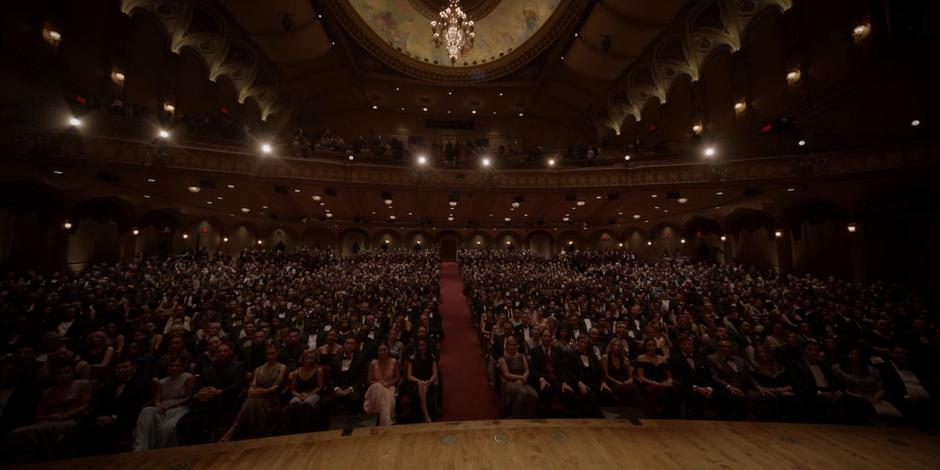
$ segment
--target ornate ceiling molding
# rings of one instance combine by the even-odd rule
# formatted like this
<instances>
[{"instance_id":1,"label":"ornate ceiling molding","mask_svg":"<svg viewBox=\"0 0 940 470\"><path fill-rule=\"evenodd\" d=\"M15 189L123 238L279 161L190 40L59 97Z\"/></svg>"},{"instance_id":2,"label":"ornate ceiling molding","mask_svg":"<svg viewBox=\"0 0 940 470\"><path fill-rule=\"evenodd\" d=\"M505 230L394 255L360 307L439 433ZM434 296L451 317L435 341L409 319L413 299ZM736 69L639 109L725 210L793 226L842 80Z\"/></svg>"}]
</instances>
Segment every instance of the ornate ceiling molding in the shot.
<instances>
[{"instance_id":1,"label":"ornate ceiling molding","mask_svg":"<svg viewBox=\"0 0 940 470\"><path fill-rule=\"evenodd\" d=\"M401 72L419 79L446 84L466 84L493 80L511 73L531 62L558 40L561 35L571 30L575 23L591 2L587 0L561 0L554 12L534 34L519 47L492 60L476 65L454 67L424 62L408 56L379 37L348 2L324 2L325 7L333 18L366 50L390 67ZM428 22L427 30L430 43L430 27Z\"/></svg>"}]
</instances>

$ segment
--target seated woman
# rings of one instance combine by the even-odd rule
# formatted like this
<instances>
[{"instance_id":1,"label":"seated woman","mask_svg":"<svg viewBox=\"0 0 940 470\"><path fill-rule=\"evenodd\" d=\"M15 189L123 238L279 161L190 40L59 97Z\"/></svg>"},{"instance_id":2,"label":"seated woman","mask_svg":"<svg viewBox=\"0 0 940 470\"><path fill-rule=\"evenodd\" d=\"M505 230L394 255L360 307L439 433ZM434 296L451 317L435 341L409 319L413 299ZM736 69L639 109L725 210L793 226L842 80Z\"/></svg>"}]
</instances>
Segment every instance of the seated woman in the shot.
<instances>
[{"instance_id":1,"label":"seated woman","mask_svg":"<svg viewBox=\"0 0 940 470\"><path fill-rule=\"evenodd\" d=\"M14 429L11 436L12 442L23 442L36 457L54 458L59 439L77 426L81 418L91 410L92 386L88 380L77 380L74 362L57 357L51 365L50 372L54 378L54 384L42 393L36 415L36 423Z\"/></svg>"},{"instance_id":2,"label":"seated woman","mask_svg":"<svg viewBox=\"0 0 940 470\"><path fill-rule=\"evenodd\" d=\"M176 446L176 427L178 422L188 411L188 403L196 380L193 375L184 371L185 365L178 357L166 365L167 376L157 381L154 402L154 406L149 406L142 409L138 417L133 439L133 450L138 451Z\"/></svg>"},{"instance_id":3,"label":"seated woman","mask_svg":"<svg viewBox=\"0 0 940 470\"><path fill-rule=\"evenodd\" d=\"M342 345L338 342L336 330L332 330L326 333L326 342L318 348L318 352L321 364L328 366L333 362L334 357L342 351Z\"/></svg>"},{"instance_id":4,"label":"seated woman","mask_svg":"<svg viewBox=\"0 0 940 470\"><path fill-rule=\"evenodd\" d=\"M790 377L785 368L778 365L769 343L763 343L756 346L754 350L755 359L752 368L752 375L759 385L759 391L769 398L768 391L776 400L764 400L765 403L773 404L770 410L758 410L764 417L772 419L787 418L791 416L796 412L798 404L790 381Z\"/></svg>"},{"instance_id":5,"label":"seated woman","mask_svg":"<svg viewBox=\"0 0 940 470\"><path fill-rule=\"evenodd\" d=\"M848 351L843 361L832 366L833 373L844 389L847 397L848 405L855 413L849 413L850 416L860 416L869 421L874 418L902 419L902 414L895 406L885 400L885 391L878 370L869 364L862 351L858 346L852 346Z\"/></svg>"},{"instance_id":6,"label":"seated woman","mask_svg":"<svg viewBox=\"0 0 940 470\"><path fill-rule=\"evenodd\" d=\"M532 386L528 384L529 368L526 356L518 352L518 344L515 336L508 336L505 341L505 352L498 362L498 369L503 380L503 400L510 410L509 418L531 418L535 416L538 403L538 394Z\"/></svg>"},{"instance_id":7,"label":"seated woman","mask_svg":"<svg viewBox=\"0 0 940 470\"><path fill-rule=\"evenodd\" d=\"M85 347L82 356L83 360L88 363L88 368L82 371L82 379L105 380L110 378L112 361L114 358L114 348L108 343L110 342L106 334L102 331L93 331L86 336Z\"/></svg>"},{"instance_id":8,"label":"seated woman","mask_svg":"<svg viewBox=\"0 0 940 470\"><path fill-rule=\"evenodd\" d=\"M288 412L291 432L303 432L310 421L311 413L316 405L320 400L325 380L325 366L320 366L320 357L317 349L308 349L302 353L299 361L300 365L291 375L290 391L292 396L288 406Z\"/></svg>"},{"instance_id":9,"label":"seated woman","mask_svg":"<svg viewBox=\"0 0 940 470\"><path fill-rule=\"evenodd\" d=\"M390 356L389 348L386 343L380 343L377 349L377 358L370 362L368 372L368 380L369 386L365 394L365 399L363 407L365 412L379 414L379 426L389 426L393 424L395 418L396 390L401 378L401 373L399 363L396 359Z\"/></svg>"},{"instance_id":10,"label":"seated woman","mask_svg":"<svg viewBox=\"0 0 940 470\"><path fill-rule=\"evenodd\" d=\"M286 374L287 367L277 361L279 352L275 345L268 345L265 351L266 362L254 370L253 378L247 394L247 398L242 405L235 421L219 441L226 442L234 438L236 432L241 428L247 437L261 437L269 434L275 421L275 416L279 411L278 392Z\"/></svg>"},{"instance_id":11,"label":"seated woman","mask_svg":"<svg viewBox=\"0 0 940 470\"><path fill-rule=\"evenodd\" d=\"M437 357L428 351L428 343L426 339L418 339L416 350L408 359L407 364L407 372L406 376L407 380L415 386L420 404L423 416L425 422L432 422L428 408L428 394L437 384L438 371L437 366Z\"/></svg>"},{"instance_id":12,"label":"seated woman","mask_svg":"<svg viewBox=\"0 0 940 470\"><path fill-rule=\"evenodd\" d=\"M636 379L642 386L646 399L653 411L668 416L679 416L680 405L678 392L673 383L670 369L666 357L658 352L658 342L653 338L647 338L643 343L643 353L636 358L637 374Z\"/></svg>"},{"instance_id":13,"label":"seated woman","mask_svg":"<svg viewBox=\"0 0 940 470\"><path fill-rule=\"evenodd\" d=\"M610 394L619 405L631 405L646 409L646 404L638 386L634 381L634 371L621 341L610 341L607 346L605 354L602 360L602 366L604 379L601 384L601 391Z\"/></svg>"}]
</instances>

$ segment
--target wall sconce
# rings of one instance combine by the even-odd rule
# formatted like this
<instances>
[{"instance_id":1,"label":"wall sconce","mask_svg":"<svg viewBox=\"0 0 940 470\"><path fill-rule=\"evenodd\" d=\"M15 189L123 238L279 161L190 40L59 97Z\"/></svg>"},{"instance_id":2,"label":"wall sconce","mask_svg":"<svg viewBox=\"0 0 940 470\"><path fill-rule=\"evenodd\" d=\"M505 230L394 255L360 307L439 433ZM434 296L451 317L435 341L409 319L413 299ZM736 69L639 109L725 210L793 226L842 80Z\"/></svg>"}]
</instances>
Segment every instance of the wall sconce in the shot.
<instances>
[{"instance_id":1,"label":"wall sconce","mask_svg":"<svg viewBox=\"0 0 940 470\"><path fill-rule=\"evenodd\" d=\"M701 134L703 130L703 126L700 124L695 124L694 126L693 124L692 130L694 134Z\"/></svg>"},{"instance_id":2,"label":"wall sconce","mask_svg":"<svg viewBox=\"0 0 940 470\"><path fill-rule=\"evenodd\" d=\"M182 236L183 239L186 240L189 238L189 234L187 233L183 233Z\"/></svg>"},{"instance_id":3,"label":"wall sconce","mask_svg":"<svg viewBox=\"0 0 940 470\"><path fill-rule=\"evenodd\" d=\"M56 47L60 44L62 37L61 33L53 29L47 27L43 29L42 34L44 41L51 45L51 46Z\"/></svg>"},{"instance_id":4,"label":"wall sconce","mask_svg":"<svg viewBox=\"0 0 940 470\"><path fill-rule=\"evenodd\" d=\"M139 229L135 228L131 232L133 236L138 236L140 232Z\"/></svg>"},{"instance_id":5,"label":"wall sconce","mask_svg":"<svg viewBox=\"0 0 940 470\"><path fill-rule=\"evenodd\" d=\"M742 112L746 109L746 104L744 101L740 101L735 103L733 109L734 107L735 112L741 113Z\"/></svg>"},{"instance_id":6,"label":"wall sconce","mask_svg":"<svg viewBox=\"0 0 940 470\"><path fill-rule=\"evenodd\" d=\"M801 73L800 70L794 70L787 73L786 78L787 82L791 84L793 84L799 81L801 77Z\"/></svg>"},{"instance_id":7,"label":"wall sconce","mask_svg":"<svg viewBox=\"0 0 940 470\"><path fill-rule=\"evenodd\" d=\"M70 230L72 227L73 226L71 222L67 220L63 222L63 228L66 230Z\"/></svg>"},{"instance_id":8,"label":"wall sconce","mask_svg":"<svg viewBox=\"0 0 940 470\"><path fill-rule=\"evenodd\" d=\"M123 86L125 82L126 77L124 73L117 70L113 70L111 74L111 79L114 84L118 86Z\"/></svg>"},{"instance_id":9,"label":"wall sconce","mask_svg":"<svg viewBox=\"0 0 940 470\"><path fill-rule=\"evenodd\" d=\"M853 29L853 38L857 41L863 40L869 36L871 31L871 24L867 22L856 26Z\"/></svg>"},{"instance_id":10,"label":"wall sconce","mask_svg":"<svg viewBox=\"0 0 940 470\"><path fill-rule=\"evenodd\" d=\"M857 230L857 225L854 223L849 223L847 227L848 231L851 233L855 233Z\"/></svg>"}]
</instances>

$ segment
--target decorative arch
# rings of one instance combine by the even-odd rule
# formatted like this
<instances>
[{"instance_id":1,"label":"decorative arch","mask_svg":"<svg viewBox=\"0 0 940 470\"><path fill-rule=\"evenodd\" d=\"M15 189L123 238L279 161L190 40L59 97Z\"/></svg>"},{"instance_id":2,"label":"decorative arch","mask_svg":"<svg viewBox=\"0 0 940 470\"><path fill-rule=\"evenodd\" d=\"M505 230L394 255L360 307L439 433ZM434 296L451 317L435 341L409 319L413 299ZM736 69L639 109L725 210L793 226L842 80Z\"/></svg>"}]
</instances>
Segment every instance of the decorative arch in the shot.
<instances>
[{"instance_id":1,"label":"decorative arch","mask_svg":"<svg viewBox=\"0 0 940 470\"><path fill-rule=\"evenodd\" d=\"M721 224L717 221L713 219L701 216L694 216L684 223L682 229L682 235L688 239L693 239L714 234L715 235L721 235L723 232Z\"/></svg>"},{"instance_id":2,"label":"decorative arch","mask_svg":"<svg viewBox=\"0 0 940 470\"><path fill-rule=\"evenodd\" d=\"M740 232L745 231L752 233L762 229L767 229L768 236L772 237L777 224L773 216L762 210L747 208L738 208L726 217L725 228L729 232L737 239Z\"/></svg>"},{"instance_id":3,"label":"decorative arch","mask_svg":"<svg viewBox=\"0 0 940 470\"><path fill-rule=\"evenodd\" d=\"M81 220L87 218L95 221L99 223L105 223L109 221L114 221L120 232L129 230L131 223L135 218L135 209L132 203L118 197L110 196L108 197L100 197L86 200L79 203L72 209L73 224L77 227Z\"/></svg>"},{"instance_id":4,"label":"decorative arch","mask_svg":"<svg viewBox=\"0 0 940 470\"><path fill-rule=\"evenodd\" d=\"M832 202L814 198L797 202L785 210L781 218L781 225L789 230L795 239L799 240L802 236L802 230L804 222L814 226L817 226L827 222L840 223L846 219L846 214L842 207Z\"/></svg>"}]
</instances>

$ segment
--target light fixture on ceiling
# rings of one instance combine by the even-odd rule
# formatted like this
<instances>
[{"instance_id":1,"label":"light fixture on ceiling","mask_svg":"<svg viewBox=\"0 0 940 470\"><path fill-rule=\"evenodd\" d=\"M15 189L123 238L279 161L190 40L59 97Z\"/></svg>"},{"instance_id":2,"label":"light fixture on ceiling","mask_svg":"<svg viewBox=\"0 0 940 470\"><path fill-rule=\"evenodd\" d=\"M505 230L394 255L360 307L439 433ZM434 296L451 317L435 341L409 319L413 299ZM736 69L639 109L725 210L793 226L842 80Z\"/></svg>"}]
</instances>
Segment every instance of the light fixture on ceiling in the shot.
<instances>
[{"instance_id":1,"label":"light fixture on ceiling","mask_svg":"<svg viewBox=\"0 0 940 470\"><path fill-rule=\"evenodd\" d=\"M721 241L726 241L727 237L725 235L721 235L720 238Z\"/></svg>"},{"instance_id":2,"label":"light fixture on ceiling","mask_svg":"<svg viewBox=\"0 0 940 470\"><path fill-rule=\"evenodd\" d=\"M114 84L119 86L123 86L125 82L126 77L124 73L114 70L111 74L111 79Z\"/></svg>"},{"instance_id":3,"label":"light fixture on ceiling","mask_svg":"<svg viewBox=\"0 0 940 470\"><path fill-rule=\"evenodd\" d=\"M701 124L694 124L692 128L693 133L698 134L699 134L702 132L703 128Z\"/></svg>"},{"instance_id":4,"label":"light fixture on ceiling","mask_svg":"<svg viewBox=\"0 0 940 470\"><path fill-rule=\"evenodd\" d=\"M458 202L456 201L449 201L450 208L451 207L456 207L458 204Z\"/></svg>"},{"instance_id":5,"label":"light fixture on ceiling","mask_svg":"<svg viewBox=\"0 0 940 470\"><path fill-rule=\"evenodd\" d=\"M43 39L49 44L54 47L58 46L61 41L62 37L60 32L50 28L44 28L42 32Z\"/></svg>"},{"instance_id":6,"label":"light fixture on ceiling","mask_svg":"<svg viewBox=\"0 0 940 470\"><path fill-rule=\"evenodd\" d=\"M175 111L175 107L172 103L168 102L163 103L163 108L166 113L173 114Z\"/></svg>"},{"instance_id":7,"label":"light fixture on ceiling","mask_svg":"<svg viewBox=\"0 0 940 470\"><path fill-rule=\"evenodd\" d=\"M231 184L228 184L227 187L229 189L235 189L235 185Z\"/></svg>"},{"instance_id":8,"label":"light fixture on ceiling","mask_svg":"<svg viewBox=\"0 0 940 470\"><path fill-rule=\"evenodd\" d=\"M919 120L915 119L916 120L912 120L910 124L912 127L916 127L920 125L921 123Z\"/></svg>"},{"instance_id":9,"label":"light fixture on ceiling","mask_svg":"<svg viewBox=\"0 0 940 470\"><path fill-rule=\"evenodd\" d=\"M143 197L147 199L151 198L152 197L148 194L144 194Z\"/></svg>"},{"instance_id":10,"label":"light fixture on ceiling","mask_svg":"<svg viewBox=\"0 0 940 470\"><path fill-rule=\"evenodd\" d=\"M317 201L317 202L321 201L322 197L321 195L313 195L312 198L313 201Z\"/></svg>"},{"instance_id":11,"label":"light fixture on ceiling","mask_svg":"<svg viewBox=\"0 0 940 470\"><path fill-rule=\"evenodd\" d=\"M550 167L555 165L555 160L553 159L548 159L547 163Z\"/></svg>"},{"instance_id":12,"label":"light fixture on ceiling","mask_svg":"<svg viewBox=\"0 0 940 470\"><path fill-rule=\"evenodd\" d=\"M849 223L847 226L847 228L848 232L853 233L855 233L857 230L857 225L854 223Z\"/></svg>"},{"instance_id":13,"label":"light fixture on ceiling","mask_svg":"<svg viewBox=\"0 0 940 470\"><path fill-rule=\"evenodd\" d=\"M634 213L633 218L637 220L641 218L641 215L639 214L635 214Z\"/></svg>"},{"instance_id":14,"label":"light fixture on ceiling","mask_svg":"<svg viewBox=\"0 0 940 470\"><path fill-rule=\"evenodd\" d=\"M736 112L743 112L746 108L746 104L744 101L740 101L735 103L733 107Z\"/></svg>"},{"instance_id":15,"label":"light fixture on ceiling","mask_svg":"<svg viewBox=\"0 0 940 470\"><path fill-rule=\"evenodd\" d=\"M680 238L680 243L683 244L687 243L686 242L686 239L682 238L681 240Z\"/></svg>"},{"instance_id":16,"label":"light fixture on ceiling","mask_svg":"<svg viewBox=\"0 0 940 470\"><path fill-rule=\"evenodd\" d=\"M250 212L250 208L244 207L243 207L239 210L243 213L248 213Z\"/></svg>"},{"instance_id":17,"label":"light fixture on ceiling","mask_svg":"<svg viewBox=\"0 0 940 470\"><path fill-rule=\"evenodd\" d=\"M351 162L352 161L355 159L354 155L350 154L349 156L348 154L348 158Z\"/></svg>"},{"instance_id":18,"label":"light fixture on ceiling","mask_svg":"<svg viewBox=\"0 0 940 470\"><path fill-rule=\"evenodd\" d=\"M70 126L75 127L80 127L82 123L82 121L78 118L73 116L69 118L68 122Z\"/></svg>"},{"instance_id":19,"label":"light fixture on ceiling","mask_svg":"<svg viewBox=\"0 0 940 470\"><path fill-rule=\"evenodd\" d=\"M328 212L324 215L328 218L332 218L333 216L333 214Z\"/></svg>"},{"instance_id":20,"label":"light fixture on ceiling","mask_svg":"<svg viewBox=\"0 0 940 470\"><path fill-rule=\"evenodd\" d=\"M567 222L571 219L568 217L563 217L562 220L563 222Z\"/></svg>"},{"instance_id":21,"label":"light fixture on ceiling","mask_svg":"<svg viewBox=\"0 0 940 470\"><path fill-rule=\"evenodd\" d=\"M688 202L688 198L684 197L681 197L677 199L677 200L679 204L684 204Z\"/></svg>"},{"instance_id":22,"label":"light fixture on ceiling","mask_svg":"<svg viewBox=\"0 0 940 470\"><path fill-rule=\"evenodd\" d=\"M53 173L57 175L61 175L64 173L60 170L53 170Z\"/></svg>"},{"instance_id":23,"label":"light fixture on ceiling","mask_svg":"<svg viewBox=\"0 0 940 470\"><path fill-rule=\"evenodd\" d=\"M391 220L395 220L396 218L396 216L394 215L390 215L389 218Z\"/></svg>"},{"instance_id":24,"label":"light fixture on ceiling","mask_svg":"<svg viewBox=\"0 0 940 470\"><path fill-rule=\"evenodd\" d=\"M524 117L524 113L523 112L519 112L521 113L518 113L519 118L520 117Z\"/></svg>"},{"instance_id":25,"label":"light fixture on ceiling","mask_svg":"<svg viewBox=\"0 0 940 470\"><path fill-rule=\"evenodd\" d=\"M629 155L625 155L624 158L625 161L629 161L631 160L631 156Z\"/></svg>"},{"instance_id":26,"label":"light fixture on ceiling","mask_svg":"<svg viewBox=\"0 0 940 470\"><path fill-rule=\"evenodd\" d=\"M158 132L158 137L162 139L166 139L170 137L170 133L167 130L161 129Z\"/></svg>"},{"instance_id":27,"label":"light fixture on ceiling","mask_svg":"<svg viewBox=\"0 0 940 470\"><path fill-rule=\"evenodd\" d=\"M790 187L785 191L790 192L795 192L796 190L796 188L794 187Z\"/></svg>"},{"instance_id":28,"label":"light fixture on ceiling","mask_svg":"<svg viewBox=\"0 0 940 470\"><path fill-rule=\"evenodd\" d=\"M372 109L374 110L378 110L378 105L372 105Z\"/></svg>"},{"instance_id":29,"label":"light fixture on ceiling","mask_svg":"<svg viewBox=\"0 0 940 470\"><path fill-rule=\"evenodd\" d=\"M133 236L138 236L140 232L139 229L135 228L133 228L131 232Z\"/></svg>"},{"instance_id":30,"label":"light fixture on ceiling","mask_svg":"<svg viewBox=\"0 0 940 470\"><path fill-rule=\"evenodd\" d=\"M229 239L228 237L223 237L222 239L223 243L228 243Z\"/></svg>"},{"instance_id":31,"label":"light fixture on ceiling","mask_svg":"<svg viewBox=\"0 0 940 470\"><path fill-rule=\"evenodd\" d=\"M67 230L70 230L72 227L73 226L71 222L67 220L65 220L63 224L63 228Z\"/></svg>"},{"instance_id":32,"label":"light fixture on ceiling","mask_svg":"<svg viewBox=\"0 0 940 470\"><path fill-rule=\"evenodd\" d=\"M427 157L423 155L419 155L417 159L417 163L422 166L427 164Z\"/></svg>"},{"instance_id":33,"label":"light fixture on ceiling","mask_svg":"<svg viewBox=\"0 0 940 470\"><path fill-rule=\"evenodd\" d=\"M189 234L188 233L184 233L183 232L182 237L184 240L189 238Z\"/></svg>"},{"instance_id":34,"label":"light fixture on ceiling","mask_svg":"<svg viewBox=\"0 0 940 470\"><path fill-rule=\"evenodd\" d=\"M148 178L146 181L149 183L155 183L156 181L156 179L154 178Z\"/></svg>"},{"instance_id":35,"label":"light fixture on ceiling","mask_svg":"<svg viewBox=\"0 0 940 470\"><path fill-rule=\"evenodd\" d=\"M799 140L798 143L798 145L802 147L806 145L806 141L804 140Z\"/></svg>"},{"instance_id":36,"label":"light fixture on ceiling","mask_svg":"<svg viewBox=\"0 0 940 470\"><path fill-rule=\"evenodd\" d=\"M586 203L586 201L580 200L576 202L576 205L580 207L585 205Z\"/></svg>"},{"instance_id":37,"label":"light fixture on ceiling","mask_svg":"<svg viewBox=\"0 0 940 470\"><path fill-rule=\"evenodd\" d=\"M717 191L715 194L718 196L722 196L724 194L723 191Z\"/></svg>"},{"instance_id":38,"label":"light fixture on ceiling","mask_svg":"<svg viewBox=\"0 0 940 470\"><path fill-rule=\"evenodd\" d=\"M511 203L512 208L516 208L520 207L520 203L517 201L515 201Z\"/></svg>"},{"instance_id":39,"label":"light fixture on ceiling","mask_svg":"<svg viewBox=\"0 0 940 470\"><path fill-rule=\"evenodd\" d=\"M300 193L301 191L301 189L299 188L295 188L293 191L296 193Z\"/></svg>"},{"instance_id":40,"label":"light fixture on ceiling","mask_svg":"<svg viewBox=\"0 0 940 470\"><path fill-rule=\"evenodd\" d=\"M716 152L716 151L714 147L708 147L704 149L704 155L707 157L711 157L715 156Z\"/></svg>"},{"instance_id":41,"label":"light fixture on ceiling","mask_svg":"<svg viewBox=\"0 0 940 470\"><path fill-rule=\"evenodd\" d=\"M387 206L389 206L393 204L393 200L389 198L387 199L385 199L384 202Z\"/></svg>"},{"instance_id":42,"label":"light fixture on ceiling","mask_svg":"<svg viewBox=\"0 0 940 470\"><path fill-rule=\"evenodd\" d=\"M213 205L214 203L214 202L210 200L205 202L207 203L205 204L209 205Z\"/></svg>"},{"instance_id":43,"label":"light fixture on ceiling","mask_svg":"<svg viewBox=\"0 0 940 470\"><path fill-rule=\"evenodd\" d=\"M265 154L270 154L273 150L272 146L271 145L267 143L263 143L260 147L261 151Z\"/></svg>"},{"instance_id":44,"label":"light fixture on ceiling","mask_svg":"<svg viewBox=\"0 0 940 470\"><path fill-rule=\"evenodd\" d=\"M783 236L783 234L782 230L777 230L774 232L774 236L777 238L779 238Z\"/></svg>"},{"instance_id":45,"label":"light fixture on ceiling","mask_svg":"<svg viewBox=\"0 0 940 470\"><path fill-rule=\"evenodd\" d=\"M198 186L192 185L187 187L187 190L192 193L199 193L201 190L202 189Z\"/></svg>"},{"instance_id":46,"label":"light fixture on ceiling","mask_svg":"<svg viewBox=\"0 0 940 470\"><path fill-rule=\"evenodd\" d=\"M483 158L481 161L482 166L485 167L490 167L491 163L491 160L488 158Z\"/></svg>"},{"instance_id":47,"label":"light fixture on ceiling","mask_svg":"<svg viewBox=\"0 0 940 470\"><path fill-rule=\"evenodd\" d=\"M453 222L454 220L454 218L453 217L449 217L446 219L450 222Z\"/></svg>"},{"instance_id":48,"label":"light fixture on ceiling","mask_svg":"<svg viewBox=\"0 0 940 470\"><path fill-rule=\"evenodd\" d=\"M257 245L261 245L263 244L263 240L259 239L257 241Z\"/></svg>"},{"instance_id":49,"label":"light fixture on ceiling","mask_svg":"<svg viewBox=\"0 0 940 470\"><path fill-rule=\"evenodd\" d=\"M652 241L647 241L647 245L650 246L652 246Z\"/></svg>"},{"instance_id":50,"label":"light fixture on ceiling","mask_svg":"<svg viewBox=\"0 0 940 470\"><path fill-rule=\"evenodd\" d=\"M427 107L423 107L422 110L423 112L427 112L428 110L428 108Z\"/></svg>"},{"instance_id":51,"label":"light fixture on ceiling","mask_svg":"<svg viewBox=\"0 0 940 470\"><path fill-rule=\"evenodd\" d=\"M476 111L475 109L471 111L471 114L475 114L473 115L477 114L477 109Z\"/></svg>"},{"instance_id":52,"label":"light fixture on ceiling","mask_svg":"<svg viewBox=\"0 0 940 470\"><path fill-rule=\"evenodd\" d=\"M446 50L453 65L459 56L468 51L473 47L475 37L474 28L474 23L461 8L459 0L450 0L449 5L439 12L440 21L431 21L432 35L432 41L435 47L447 49Z\"/></svg>"},{"instance_id":53,"label":"light fixture on ceiling","mask_svg":"<svg viewBox=\"0 0 940 470\"><path fill-rule=\"evenodd\" d=\"M658 194L651 194L651 198L658 198Z\"/></svg>"},{"instance_id":54,"label":"light fixture on ceiling","mask_svg":"<svg viewBox=\"0 0 940 470\"><path fill-rule=\"evenodd\" d=\"M217 198L215 199L219 200L223 200L223 197L221 196L217 196Z\"/></svg>"},{"instance_id":55,"label":"light fixture on ceiling","mask_svg":"<svg viewBox=\"0 0 940 470\"><path fill-rule=\"evenodd\" d=\"M795 83L799 81L801 77L801 72L798 70L794 70L792 71L791 71L786 74L786 78L787 82L791 84Z\"/></svg>"}]
</instances>

